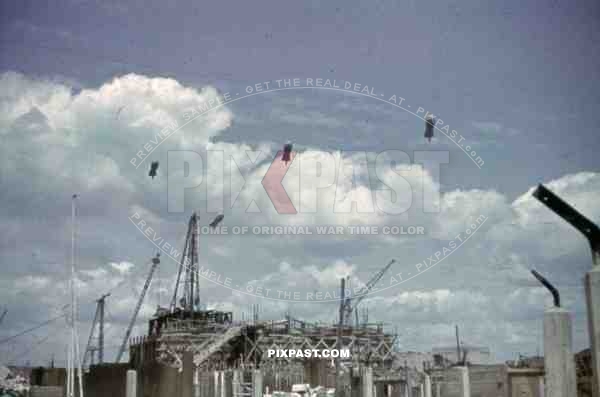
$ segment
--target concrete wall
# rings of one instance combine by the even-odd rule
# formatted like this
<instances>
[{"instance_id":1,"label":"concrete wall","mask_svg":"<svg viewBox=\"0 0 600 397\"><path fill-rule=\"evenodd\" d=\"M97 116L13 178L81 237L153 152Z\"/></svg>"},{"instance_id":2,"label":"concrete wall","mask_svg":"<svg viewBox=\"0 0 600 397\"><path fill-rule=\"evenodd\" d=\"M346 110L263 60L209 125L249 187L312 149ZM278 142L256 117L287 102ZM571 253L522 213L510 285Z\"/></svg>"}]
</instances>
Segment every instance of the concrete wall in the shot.
<instances>
[{"instance_id":1,"label":"concrete wall","mask_svg":"<svg viewBox=\"0 0 600 397\"><path fill-rule=\"evenodd\" d=\"M469 380L471 392L471 397L543 397L540 391L540 383L543 384L544 369L528 368L518 369L510 368L503 364L496 365L475 365L469 366ZM431 374L432 384L432 397L462 397L461 390L460 373L457 368L449 368L445 370L436 370ZM435 392L439 390L439 395Z\"/></svg>"},{"instance_id":2,"label":"concrete wall","mask_svg":"<svg viewBox=\"0 0 600 397\"><path fill-rule=\"evenodd\" d=\"M179 397L182 391L181 384L183 380L183 373L178 372L177 368L173 368L155 363L157 364L149 364L137 369L138 371L138 397L161 397L166 396Z\"/></svg>"},{"instance_id":3,"label":"concrete wall","mask_svg":"<svg viewBox=\"0 0 600 397\"><path fill-rule=\"evenodd\" d=\"M29 397L64 397L63 387L57 386L32 386L29 391Z\"/></svg>"},{"instance_id":4,"label":"concrete wall","mask_svg":"<svg viewBox=\"0 0 600 397\"><path fill-rule=\"evenodd\" d=\"M90 366L90 371L84 375L84 397L125 397L126 393L126 378L127 370L130 369L128 364L103 364ZM78 391L77 386L75 391Z\"/></svg>"},{"instance_id":5,"label":"concrete wall","mask_svg":"<svg viewBox=\"0 0 600 397\"><path fill-rule=\"evenodd\" d=\"M432 372L433 393L434 397L463 397L462 392L462 374L456 367L443 370L437 370ZM440 391L439 395L436 394L436 390Z\"/></svg>"},{"instance_id":6,"label":"concrete wall","mask_svg":"<svg viewBox=\"0 0 600 397\"><path fill-rule=\"evenodd\" d=\"M62 386L66 384L66 370L63 368L47 368L40 367L32 369L30 377L30 384L38 386Z\"/></svg>"},{"instance_id":7,"label":"concrete wall","mask_svg":"<svg viewBox=\"0 0 600 397\"><path fill-rule=\"evenodd\" d=\"M469 367L469 378L471 389L471 397L508 397L508 387L507 368L503 363L499 365L475 365Z\"/></svg>"},{"instance_id":8,"label":"concrete wall","mask_svg":"<svg viewBox=\"0 0 600 397\"><path fill-rule=\"evenodd\" d=\"M543 370L525 369L521 370L517 369L510 369L508 374L509 384L508 397L543 397L540 385L543 387Z\"/></svg>"},{"instance_id":9,"label":"concrete wall","mask_svg":"<svg viewBox=\"0 0 600 397\"><path fill-rule=\"evenodd\" d=\"M184 360L184 371L180 372L176 369L156 363L149 363L143 360L138 367L134 368L137 372L137 397L193 397L193 366L191 362L191 355L185 355ZM89 372L84 377L84 385L85 397L125 397L126 389L127 370L132 369L129 364L104 364L91 367Z\"/></svg>"}]
</instances>

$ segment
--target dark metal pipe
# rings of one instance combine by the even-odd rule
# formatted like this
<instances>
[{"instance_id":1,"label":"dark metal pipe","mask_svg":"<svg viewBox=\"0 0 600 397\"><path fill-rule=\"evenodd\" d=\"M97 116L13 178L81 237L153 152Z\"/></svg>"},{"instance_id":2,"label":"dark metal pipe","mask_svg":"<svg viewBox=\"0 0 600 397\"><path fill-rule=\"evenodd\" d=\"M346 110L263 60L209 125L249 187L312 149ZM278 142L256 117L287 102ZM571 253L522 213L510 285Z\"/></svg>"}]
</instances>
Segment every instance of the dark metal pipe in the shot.
<instances>
[{"instance_id":1,"label":"dark metal pipe","mask_svg":"<svg viewBox=\"0 0 600 397\"><path fill-rule=\"evenodd\" d=\"M531 270L531 272L537 280L541 282L552 294L554 299L554 303L555 307L560 307L560 296L558 291L549 281L536 271L535 270Z\"/></svg>"}]
</instances>

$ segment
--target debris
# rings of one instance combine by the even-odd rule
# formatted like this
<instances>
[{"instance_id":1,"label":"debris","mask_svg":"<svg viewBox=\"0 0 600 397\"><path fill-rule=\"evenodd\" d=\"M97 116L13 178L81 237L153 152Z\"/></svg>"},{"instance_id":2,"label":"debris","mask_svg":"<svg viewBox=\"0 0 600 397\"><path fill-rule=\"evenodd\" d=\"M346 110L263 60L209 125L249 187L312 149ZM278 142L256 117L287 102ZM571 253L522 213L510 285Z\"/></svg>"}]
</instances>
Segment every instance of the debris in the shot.
<instances>
[{"instance_id":1,"label":"debris","mask_svg":"<svg viewBox=\"0 0 600 397\"><path fill-rule=\"evenodd\" d=\"M209 225L210 227L214 229L224 218L224 216L223 214L219 214Z\"/></svg>"},{"instance_id":2,"label":"debris","mask_svg":"<svg viewBox=\"0 0 600 397\"><path fill-rule=\"evenodd\" d=\"M117 110L115 119L118 119L122 110L126 107L124 106L122 106Z\"/></svg>"}]
</instances>

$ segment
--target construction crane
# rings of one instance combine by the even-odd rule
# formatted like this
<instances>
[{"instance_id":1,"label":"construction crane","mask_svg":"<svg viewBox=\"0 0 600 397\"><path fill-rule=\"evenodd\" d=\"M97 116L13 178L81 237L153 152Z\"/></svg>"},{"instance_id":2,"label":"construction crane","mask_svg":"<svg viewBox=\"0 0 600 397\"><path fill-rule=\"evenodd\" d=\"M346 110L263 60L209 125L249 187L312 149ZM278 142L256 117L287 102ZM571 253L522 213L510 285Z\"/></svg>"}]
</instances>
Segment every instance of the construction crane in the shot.
<instances>
[{"instance_id":1,"label":"construction crane","mask_svg":"<svg viewBox=\"0 0 600 397\"><path fill-rule=\"evenodd\" d=\"M160 261L159 259L160 253L156 253L158 254L152 260L153 264L136 306L131 320L126 332L125 336L117 355L116 363L119 363L126 347L129 338L145 296L151 282L154 273Z\"/></svg>"},{"instance_id":2,"label":"construction crane","mask_svg":"<svg viewBox=\"0 0 600 397\"><path fill-rule=\"evenodd\" d=\"M184 311L193 312L200 309L200 300L199 279L200 275L199 268L199 255L200 217L194 212L189 220L186 238L174 290L174 292L169 309L172 314L176 310L178 303ZM224 219L224 215L220 214L211 222L209 226L214 229ZM180 290L180 284L183 275L184 281L183 291Z\"/></svg>"},{"instance_id":3,"label":"construction crane","mask_svg":"<svg viewBox=\"0 0 600 397\"><path fill-rule=\"evenodd\" d=\"M356 317L356 326L358 326L358 315L357 308L360 303L365 299L370 291L379 281L395 261L396 260L391 260L388 264L374 275L366 284L363 293L356 298L350 297L346 298L344 305L344 315L343 317L344 321L344 325L350 325L351 320L352 316L352 312L355 311ZM354 299L354 302L351 301Z\"/></svg>"},{"instance_id":4,"label":"construction crane","mask_svg":"<svg viewBox=\"0 0 600 397\"><path fill-rule=\"evenodd\" d=\"M111 294L109 293L104 295L97 300L97 307L91 329L90 334L84 355L83 366L86 367L89 358L92 366L94 363L94 353L98 352L98 363L103 364L104 340L104 315L105 299ZM93 347L92 342L95 335L96 325L98 325L98 336L97 345Z\"/></svg>"}]
</instances>

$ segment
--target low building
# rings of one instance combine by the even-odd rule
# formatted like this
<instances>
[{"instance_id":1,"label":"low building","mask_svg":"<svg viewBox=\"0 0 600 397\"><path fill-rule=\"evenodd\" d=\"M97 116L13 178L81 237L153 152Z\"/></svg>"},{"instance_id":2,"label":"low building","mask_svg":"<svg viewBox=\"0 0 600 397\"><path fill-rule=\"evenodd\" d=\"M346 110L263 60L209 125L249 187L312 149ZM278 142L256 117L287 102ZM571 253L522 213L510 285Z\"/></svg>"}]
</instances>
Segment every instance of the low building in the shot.
<instances>
[{"instance_id":1,"label":"low building","mask_svg":"<svg viewBox=\"0 0 600 397\"><path fill-rule=\"evenodd\" d=\"M506 397L510 396L527 397L544 397L544 370L539 368L514 368L504 364L495 364L491 365L468 365L468 378L471 397ZM463 397L463 383L462 372L456 367L443 368L430 371L432 382L432 397Z\"/></svg>"},{"instance_id":2,"label":"low building","mask_svg":"<svg viewBox=\"0 0 600 397\"><path fill-rule=\"evenodd\" d=\"M424 371L425 367L431 367L434 359L433 358L433 353L410 351L404 352L399 352L395 354L395 360L399 366L415 369L420 372Z\"/></svg>"},{"instance_id":3,"label":"low building","mask_svg":"<svg viewBox=\"0 0 600 397\"><path fill-rule=\"evenodd\" d=\"M432 354L442 356L446 360L453 362L456 362L462 360L462 356L466 353L466 361L472 364L476 364L480 365L487 364L491 364L494 362L494 358L491 353L490 349L486 347L477 346L461 345L461 357L458 361L456 346L448 347L438 347L432 349Z\"/></svg>"}]
</instances>

